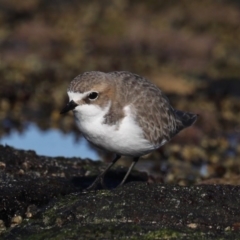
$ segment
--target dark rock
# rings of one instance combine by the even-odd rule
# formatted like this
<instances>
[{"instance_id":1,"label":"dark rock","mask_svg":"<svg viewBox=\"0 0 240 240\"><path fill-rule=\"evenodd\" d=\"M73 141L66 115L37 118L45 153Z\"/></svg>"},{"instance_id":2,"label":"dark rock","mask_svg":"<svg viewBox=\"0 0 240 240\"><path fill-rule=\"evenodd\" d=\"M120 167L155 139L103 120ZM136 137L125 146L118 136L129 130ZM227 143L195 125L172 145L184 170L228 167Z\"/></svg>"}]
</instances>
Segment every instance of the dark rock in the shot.
<instances>
[{"instance_id":1,"label":"dark rock","mask_svg":"<svg viewBox=\"0 0 240 240\"><path fill-rule=\"evenodd\" d=\"M1 180L0 184L1 192L0 201L1 239L124 239L128 238L141 239L215 239L219 238L230 239L236 239L240 238L239 227L240 217L238 213L240 204L240 186L222 185L202 185L186 187L135 182L129 183L120 188L109 190L99 190L88 192L84 189L95 177L85 177L86 169L97 169L101 164L90 161L85 162L79 159L57 159L38 156L33 152L16 150L12 148L0 146L1 157L0 161L5 163L6 167L1 170ZM120 180L113 177L121 175L118 170L114 170L107 178L106 182L112 181L114 187ZM21 163L28 161L32 167L26 168L23 175L17 175ZM63 177L57 176L61 172L65 172L64 167L70 172ZM143 181L144 177L135 173L135 177ZM77 178L77 173L73 166L78 166L79 178ZM70 177L71 172L75 180ZM47 173L47 169L53 169Z\"/></svg>"}]
</instances>

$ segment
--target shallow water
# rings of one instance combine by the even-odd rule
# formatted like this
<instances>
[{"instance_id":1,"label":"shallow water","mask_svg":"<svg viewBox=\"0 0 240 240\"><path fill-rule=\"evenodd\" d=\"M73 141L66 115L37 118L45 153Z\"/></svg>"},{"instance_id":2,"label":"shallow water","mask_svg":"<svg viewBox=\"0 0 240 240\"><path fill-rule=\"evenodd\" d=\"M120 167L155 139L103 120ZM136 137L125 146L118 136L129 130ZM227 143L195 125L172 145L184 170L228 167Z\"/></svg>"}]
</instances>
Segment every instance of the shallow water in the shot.
<instances>
[{"instance_id":1,"label":"shallow water","mask_svg":"<svg viewBox=\"0 0 240 240\"><path fill-rule=\"evenodd\" d=\"M95 150L91 148L88 143L84 138L80 138L80 140L76 140L73 134L64 134L59 130L55 129L51 129L43 131L38 128L36 124L31 123L27 125L26 130L22 133L17 132L19 131L14 130L8 135L2 136L0 139L0 144L7 145L14 147L18 149L29 150L33 150L39 155L49 156L54 157L58 156L69 157L73 157L88 158L94 160L99 160L99 156Z\"/></svg>"}]
</instances>

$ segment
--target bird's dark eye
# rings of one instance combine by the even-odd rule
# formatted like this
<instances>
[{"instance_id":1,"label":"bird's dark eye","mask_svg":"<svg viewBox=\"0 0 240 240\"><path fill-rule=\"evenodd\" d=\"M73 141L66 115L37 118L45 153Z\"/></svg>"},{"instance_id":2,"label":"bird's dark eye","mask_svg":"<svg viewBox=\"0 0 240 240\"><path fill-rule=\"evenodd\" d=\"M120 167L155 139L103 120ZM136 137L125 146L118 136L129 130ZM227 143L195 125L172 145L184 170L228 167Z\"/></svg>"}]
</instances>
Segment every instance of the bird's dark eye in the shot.
<instances>
[{"instance_id":1,"label":"bird's dark eye","mask_svg":"<svg viewBox=\"0 0 240 240\"><path fill-rule=\"evenodd\" d=\"M98 95L98 92L91 92L88 96L88 97L90 100L94 100L97 99Z\"/></svg>"}]
</instances>

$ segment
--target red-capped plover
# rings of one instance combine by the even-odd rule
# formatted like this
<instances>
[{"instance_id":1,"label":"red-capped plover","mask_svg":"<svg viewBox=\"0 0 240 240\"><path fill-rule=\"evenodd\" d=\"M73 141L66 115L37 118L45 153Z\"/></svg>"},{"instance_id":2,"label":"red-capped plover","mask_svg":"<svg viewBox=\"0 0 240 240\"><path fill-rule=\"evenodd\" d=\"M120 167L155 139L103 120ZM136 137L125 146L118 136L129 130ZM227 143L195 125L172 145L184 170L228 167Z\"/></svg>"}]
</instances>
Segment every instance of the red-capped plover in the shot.
<instances>
[{"instance_id":1,"label":"red-capped plover","mask_svg":"<svg viewBox=\"0 0 240 240\"><path fill-rule=\"evenodd\" d=\"M99 148L115 153L116 155L112 162L108 166L96 179L88 189L92 189L96 187L99 182L103 183L103 178L106 173L116 162L122 155L132 157L133 161L120 185L124 183L136 163L140 157L159 148L174 137L181 130L192 125L197 120L197 115L176 110L171 106L168 99L158 87L143 77L126 71L114 72L107 73L96 71L86 72L73 79L67 91L69 98L69 102L61 112L64 113L73 110L76 122L81 132L87 140Z\"/></svg>"}]
</instances>

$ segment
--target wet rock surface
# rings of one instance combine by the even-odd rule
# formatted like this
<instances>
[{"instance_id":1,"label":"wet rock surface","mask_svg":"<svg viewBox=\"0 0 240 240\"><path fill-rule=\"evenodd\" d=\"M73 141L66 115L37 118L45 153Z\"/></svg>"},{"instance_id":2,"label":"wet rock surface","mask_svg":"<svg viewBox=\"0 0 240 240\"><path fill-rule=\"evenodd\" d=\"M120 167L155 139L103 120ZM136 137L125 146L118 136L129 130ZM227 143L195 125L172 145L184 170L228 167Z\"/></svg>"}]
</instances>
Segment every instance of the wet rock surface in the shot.
<instances>
[{"instance_id":1,"label":"wet rock surface","mask_svg":"<svg viewBox=\"0 0 240 240\"><path fill-rule=\"evenodd\" d=\"M240 187L231 185L206 185L184 186L154 183L148 183L146 174L134 172L130 177L129 182L120 188L114 188L121 180L124 170L115 169L105 179L110 190L100 189L95 191L87 192L85 189L93 180L103 163L80 159L50 158L38 156L33 151L21 151L8 147L0 146L1 161L5 168L1 168L0 197L0 223L1 239L122 239L206 239L236 239L240 237L240 217L239 213L240 199ZM31 165L19 174L20 169L27 160Z\"/></svg>"}]
</instances>

